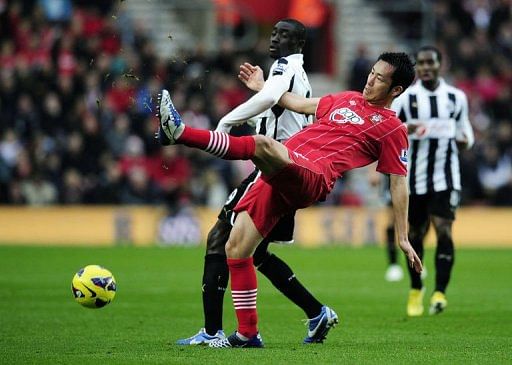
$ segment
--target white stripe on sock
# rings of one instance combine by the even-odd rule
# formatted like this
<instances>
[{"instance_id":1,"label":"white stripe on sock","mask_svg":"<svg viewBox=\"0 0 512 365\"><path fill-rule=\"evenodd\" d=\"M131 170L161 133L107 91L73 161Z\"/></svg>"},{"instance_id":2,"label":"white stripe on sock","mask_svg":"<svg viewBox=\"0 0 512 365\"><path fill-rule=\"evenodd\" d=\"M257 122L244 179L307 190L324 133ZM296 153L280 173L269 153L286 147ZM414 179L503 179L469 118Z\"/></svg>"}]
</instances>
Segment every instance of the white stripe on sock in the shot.
<instances>
[{"instance_id":1,"label":"white stripe on sock","mask_svg":"<svg viewBox=\"0 0 512 365\"><path fill-rule=\"evenodd\" d=\"M235 309L256 309L256 303L253 303L255 304L251 306L247 305L236 305L235 303Z\"/></svg>"},{"instance_id":2,"label":"white stripe on sock","mask_svg":"<svg viewBox=\"0 0 512 365\"><path fill-rule=\"evenodd\" d=\"M246 296L239 296L233 295L233 300L247 300L256 298L257 296L255 293L254 295Z\"/></svg>"},{"instance_id":3,"label":"white stripe on sock","mask_svg":"<svg viewBox=\"0 0 512 365\"><path fill-rule=\"evenodd\" d=\"M232 290L232 296L233 302L235 309L256 309L257 293L257 287L256 289L246 290Z\"/></svg>"},{"instance_id":4,"label":"white stripe on sock","mask_svg":"<svg viewBox=\"0 0 512 365\"><path fill-rule=\"evenodd\" d=\"M229 146L229 137L226 133L220 132L210 131L210 139L208 145L205 149L205 151L214 155L222 158L227 153Z\"/></svg>"},{"instance_id":5,"label":"white stripe on sock","mask_svg":"<svg viewBox=\"0 0 512 365\"><path fill-rule=\"evenodd\" d=\"M209 145L205 151L215 155L216 155L217 150L218 146L218 137L217 133L210 131L210 140Z\"/></svg>"},{"instance_id":6,"label":"white stripe on sock","mask_svg":"<svg viewBox=\"0 0 512 365\"><path fill-rule=\"evenodd\" d=\"M225 157L223 156L227 153L229 146L229 137L226 133L222 133L223 137L223 142L222 146L221 155L218 156L220 157Z\"/></svg>"},{"instance_id":7,"label":"white stripe on sock","mask_svg":"<svg viewBox=\"0 0 512 365\"><path fill-rule=\"evenodd\" d=\"M209 135L210 135L208 144L205 150L206 152L210 152L212 145L214 142L214 135L212 131L209 131Z\"/></svg>"}]
</instances>

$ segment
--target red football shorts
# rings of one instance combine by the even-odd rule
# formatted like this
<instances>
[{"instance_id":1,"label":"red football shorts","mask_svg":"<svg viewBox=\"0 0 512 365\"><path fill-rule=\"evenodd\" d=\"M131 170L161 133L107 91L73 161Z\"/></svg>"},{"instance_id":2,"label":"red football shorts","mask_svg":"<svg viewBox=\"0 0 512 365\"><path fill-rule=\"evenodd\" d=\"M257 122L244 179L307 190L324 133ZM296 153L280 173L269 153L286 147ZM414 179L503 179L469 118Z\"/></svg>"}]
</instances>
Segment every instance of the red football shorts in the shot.
<instances>
[{"instance_id":1,"label":"red football shorts","mask_svg":"<svg viewBox=\"0 0 512 365\"><path fill-rule=\"evenodd\" d=\"M272 176L261 176L234 208L235 212L247 211L261 235L266 237L281 217L296 210L310 206L316 201L324 199L329 191L325 173L322 167L314 164L305 158L290 153L291 163Z\"/></svg>"}]
</instances>

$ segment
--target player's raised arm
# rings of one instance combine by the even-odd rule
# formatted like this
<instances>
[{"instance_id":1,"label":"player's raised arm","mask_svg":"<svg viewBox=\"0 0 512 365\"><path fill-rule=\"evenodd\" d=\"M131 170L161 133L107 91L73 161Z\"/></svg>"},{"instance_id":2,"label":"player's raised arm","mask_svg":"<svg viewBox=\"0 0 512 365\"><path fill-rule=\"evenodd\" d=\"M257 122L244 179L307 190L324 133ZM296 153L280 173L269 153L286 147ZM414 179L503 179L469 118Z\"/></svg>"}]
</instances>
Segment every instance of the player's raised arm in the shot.
<instances>
[{"instance_id":1,"label":"player's raised arm","mask_svg":"<svg viewBox=\"0 0 512 365\"><path fill-rule=\"evenodd\" d=\"M315 114L320 98L308 98L289 92L285 92L279 100L279 105L284 108L298 113L310 115ZM239 79L251 90L260 92L265 87L267 87L263 77L263 72L259 66L254 66L248 63L244 63L240 68Z\"/></svg>"},{"instance_id":2,"label":"player's raised arm","mask_svg":"<svg viewBox=\"0 0 512 365\"><path fill-rule=\"evenodd\" d=\"M243 124L243 123L270 108L277 103L280 97L288 88L288 83L285 83L278 78L272 78L263 83L262 88L248 100L237 107L227 114L220 120L216 130L223 132L229 132L232 126Z\"/></svg>"},{"instance_id":3,"label":"player's raised arm","mask_svg":"<svg viewBox=\"0 0 512 365\"><path fill-rule=\"evenodd\" d=\"M279 105L284 108L295 112L304 114L311 115L315 114L320 98L308 98L288 92L286 92L279 101Z\"/></svg>"},{"instance_id":4,"label":"player's raised arm","mask_svg":"<svg viewBox=\"0 0 512 365\"><path fill-rule=\"evenodd\" d=\"M421 261L408 240L408 225L407 221L408 217L408 192L406 176L390 174L390 189L394 214L395 216L395 235L399 246L406 255L409 261L409 265L415 269L419 274L422 270L422 265Z\"/></svg>"}]
</instances>

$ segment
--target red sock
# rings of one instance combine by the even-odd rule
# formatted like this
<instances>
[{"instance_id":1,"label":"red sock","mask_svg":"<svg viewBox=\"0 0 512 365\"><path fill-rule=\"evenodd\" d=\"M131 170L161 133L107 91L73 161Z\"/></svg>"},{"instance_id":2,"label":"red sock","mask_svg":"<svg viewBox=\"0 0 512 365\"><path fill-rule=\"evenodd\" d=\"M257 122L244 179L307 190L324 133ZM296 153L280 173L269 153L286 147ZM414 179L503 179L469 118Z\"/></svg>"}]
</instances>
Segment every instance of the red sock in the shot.
<instances>
[{"instance_id":1,"label":"red sock","mask_svg":"<svg viewBox=\"0 0 512 365\"><path fill-rule=\"evenodd\" d=\"M255 149L255 139L251 136L234 137L226 133L206 130L202 130L186 126L178 140L179 142L188 146L198 148L223 159L228 160L247 160L254 157Z\"/></svg>"},{"instance_id":2,"label":"red sock","mask_svg":"<svg viewBox=\"0 0 512 365\"><path fill-rule=\"evenodd\" d=\"M256 307L257 287L257 282L255 269L253 265L253 257L243 259L232 259L228 258L227 261L231 277L231 288L232 296L238 322L238 327L237 331L244 336L251 338L257 334L257 322L258 320Z\"/></svg>"}]
</instances>

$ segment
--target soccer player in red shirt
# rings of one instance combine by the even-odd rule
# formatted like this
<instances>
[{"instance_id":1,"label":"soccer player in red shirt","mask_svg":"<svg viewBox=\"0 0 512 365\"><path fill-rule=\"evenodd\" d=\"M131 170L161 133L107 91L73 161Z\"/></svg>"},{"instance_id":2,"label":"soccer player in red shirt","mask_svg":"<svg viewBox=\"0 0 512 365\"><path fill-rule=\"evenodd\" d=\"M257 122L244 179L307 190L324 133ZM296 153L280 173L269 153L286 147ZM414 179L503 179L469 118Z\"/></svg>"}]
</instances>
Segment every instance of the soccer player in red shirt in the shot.
<instances>
[{"instance_id":1,"label":"soccer player in red shirt","mask_svg":"<svg viewBox=\"0 0 512 365\"><path fill-rule=\"evenodd\" d=\"M363 93L343 92L318 98L307 98L286 92L278 102L284 108L304 114L315 114L317 122L307 127L290 138L283 144L262 135L236 137L220 132L201 130L185 126L173 105L167 90L162 91L160 106L160 126L172 144L181 144L201 149L223 159L251 159L261 172L261 176L252 188L235 208L238 214L226 246L227 260L231 276L231 290L239 328L231 336L210 343L209 347L264 347L257 329L258 320L256 308L257 284L252 258L254 250L282 216L324 199L344 172L377 161L377 171L390 175L390 188L395 219L395 227L397 242L417 272L421 272L422 266L420 259L408 241L407 232L408 192L406 177L408 140L406 128L389 107L393 99L404 91L412 82L415 76L414 65L405 53L382 53L369 74ZM240 78L251 88L262 87L262 69L247 64L242 70Z\"/></svg>"}]
</instances>

